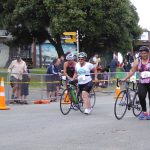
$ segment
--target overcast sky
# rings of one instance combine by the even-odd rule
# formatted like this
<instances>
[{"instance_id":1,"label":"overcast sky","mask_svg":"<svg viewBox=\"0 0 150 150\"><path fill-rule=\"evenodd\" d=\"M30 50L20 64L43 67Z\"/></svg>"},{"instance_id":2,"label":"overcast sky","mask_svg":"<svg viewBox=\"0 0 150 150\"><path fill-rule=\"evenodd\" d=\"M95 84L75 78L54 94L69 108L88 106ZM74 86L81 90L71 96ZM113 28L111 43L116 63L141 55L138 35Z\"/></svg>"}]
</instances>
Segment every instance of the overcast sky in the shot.
<instances>
[{"instance_id":1,"label":"overcast sky","mask_svg":"<svg viewBox=\"0 0 150 150\"><path fill-rule=\"evenodd\" d=\"M139 24L142 28L146 28L146 29L150 30L150 15L149 17L150 13L150 0L130 0L132 3L137 9L138 14L140 19Z\"/></svg>"}]
</instances>

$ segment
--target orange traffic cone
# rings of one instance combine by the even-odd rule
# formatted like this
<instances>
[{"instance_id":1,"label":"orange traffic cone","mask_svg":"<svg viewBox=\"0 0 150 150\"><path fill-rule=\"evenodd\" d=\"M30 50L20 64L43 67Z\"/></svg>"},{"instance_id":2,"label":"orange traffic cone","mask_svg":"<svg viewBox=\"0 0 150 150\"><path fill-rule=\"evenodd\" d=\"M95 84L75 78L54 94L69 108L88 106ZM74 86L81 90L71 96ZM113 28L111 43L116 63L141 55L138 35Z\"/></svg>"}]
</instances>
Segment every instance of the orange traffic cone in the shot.
<instances>
[{"instance_id":1,"label":"orange traffic cone","mask_svg":"<svg viewBox=\"0 0 150 150\"><path fill-rule=\"evenodd\" d=\"M64 102L66 103L70 103L69 94L68 96L68 91L64 91L66 92L63 94L65 94L64 99L65 97Z\"/></svg>"},{"instance_id":2,"label":"orange traffic cone","mask_svg":"<svg viewBox=\"0 0 150 150\"><path fill-rule=\"evenodd\" d=\"M10 109L10 108L6 106L5 99L5 92L4 83L4 79L3 76L0 80L1 84L0 82L0 110L6 110Z\"/></svg>"},{"instance_id":3,"label":"orange traffic cone","mask_svg":"<svg viewBox=\"0 0 150 150\"><path fill-rule=\"evenodd\" d=\"M118 84L116 86L116 96L113 98L117 98L121 91L120 89L120 85L118 81ZM119 98L122 98L122 96L119 96Z\"/></svg>"}]
</instances>

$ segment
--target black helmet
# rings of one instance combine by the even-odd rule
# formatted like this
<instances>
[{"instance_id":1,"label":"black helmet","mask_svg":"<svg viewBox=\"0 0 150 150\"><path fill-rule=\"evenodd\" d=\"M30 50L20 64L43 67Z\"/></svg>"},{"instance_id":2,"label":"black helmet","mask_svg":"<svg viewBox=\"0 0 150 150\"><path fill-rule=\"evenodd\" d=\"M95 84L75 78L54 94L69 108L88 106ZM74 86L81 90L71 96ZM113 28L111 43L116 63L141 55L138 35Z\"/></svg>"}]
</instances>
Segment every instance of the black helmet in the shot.
<instances>
[{"instance_id":1,"label":"black helmet","mask_svg":"<svg viewBox=\"0 0 150 150\"><path fill-rule=\"evenodd\" d=\"M142 46L139 48L139 52L145 51L148 52L150 51L148 47L146 46Z\"/></svg>"}]
</instances>

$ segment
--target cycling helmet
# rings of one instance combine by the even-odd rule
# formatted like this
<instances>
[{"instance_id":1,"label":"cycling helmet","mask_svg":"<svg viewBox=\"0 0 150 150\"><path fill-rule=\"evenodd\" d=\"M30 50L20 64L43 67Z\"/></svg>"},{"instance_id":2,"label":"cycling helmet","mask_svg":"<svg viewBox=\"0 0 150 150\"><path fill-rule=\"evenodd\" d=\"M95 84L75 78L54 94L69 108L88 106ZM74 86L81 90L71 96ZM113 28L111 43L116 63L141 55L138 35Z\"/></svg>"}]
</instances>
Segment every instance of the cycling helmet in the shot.
<instances>
[{"instance_id":1,"label":"cycling helmet","mask_svg":"<svg viewBox=\"0 0 150 150\"><path fill-rule=\"evenodd\" d=\"M148 52L150 51L148 47L146 46L142 46L139 48L139 52L145 51Z\"/></svg>"},{"instance_id":2,"label":"cycling helmet","mask_svg":"<svg viewBox=\"0 0 150 150\"><path fill-rule=\"evenodd\" d=\"M87 54L84 52L80 52L78 56L80 58L87 58Z\"/></svg>"},{"instance_id":3,"label":"cycling helmet","mask_svg":"<svg viewBox=\"0 0 150 150\"><path fill-rule=\"evenodd\" d=\"M74 54L70 53L66 56L66 60L74 60Z\"/></svg>"}]
</instances>

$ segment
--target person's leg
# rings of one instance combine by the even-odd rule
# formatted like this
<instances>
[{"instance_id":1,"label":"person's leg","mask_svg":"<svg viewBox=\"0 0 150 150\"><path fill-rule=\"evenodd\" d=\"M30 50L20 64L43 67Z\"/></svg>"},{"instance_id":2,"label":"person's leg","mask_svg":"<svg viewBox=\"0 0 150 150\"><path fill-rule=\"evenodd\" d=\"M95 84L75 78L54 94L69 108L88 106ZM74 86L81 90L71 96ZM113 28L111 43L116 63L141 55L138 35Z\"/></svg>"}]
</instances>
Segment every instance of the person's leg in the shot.
<instances>
[{"instance_id":1,"label":"person's leg","mask_svg":"<svg viewBox=\"0 0 150 150\"><path fill-rule=\"evenodd\" d=\"M90 109L91 107L90 101L89 98L89 93L86 91L82 91L82 98L84 102L84 108L86 109Z\"/></svg>"},{"instance_id":2,"label":"person's leg","mask_svg":"<svg viewBox=\"0 0 150 150\"><path fill-rule=\"evenodd\" d=\"M85 112L83 113L89 114L91 111L92 110L90 101L89 96L89 94L91 90L93 85L92 81L84 85L82 93L82 97L84 102Z\"/></svg>"},{"instance_id":3,"label":"person's leg","mask_svg":"<svg viewBox=\"0 0 150 150\"><path fill-rule=\"evenodd\" d=\"M150 84L148 84L147 87L148 92L149 104L149 115L150 113Z\"/></svg>"},{"instance_id":4,"label":"person's leg","mask_svg":"<svg viewBox=\"0 0 150 150\"><path fill-rule=\"evenodd\" d=\"M147 90L147 86L146 86L143 84L139 84L138 89L138 94L140 102L142 109L143 112L146 112L147 111L146 104L146 100Z\"/></svg>"}]
</instances>

